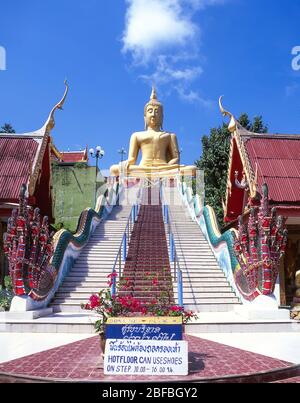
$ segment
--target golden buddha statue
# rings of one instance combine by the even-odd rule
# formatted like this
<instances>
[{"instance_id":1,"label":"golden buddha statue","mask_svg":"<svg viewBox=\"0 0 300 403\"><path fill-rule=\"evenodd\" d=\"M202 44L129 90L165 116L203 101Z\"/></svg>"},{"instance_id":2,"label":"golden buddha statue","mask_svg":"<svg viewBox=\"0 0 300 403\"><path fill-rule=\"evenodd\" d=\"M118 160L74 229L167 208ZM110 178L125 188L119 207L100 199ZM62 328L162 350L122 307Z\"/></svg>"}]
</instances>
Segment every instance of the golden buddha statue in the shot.
<instances>
[{"instance_id":1,"label":"golden buddha statue","mask_svg":"<svg viewBox=\"0 0 300 403\"><path fill-rule=\"evenodd\" d=\"M123 172L125 176L138 177L173 177L178 174L195 176L196 171L196 167L192 166L186 166L180 165L180 158L176 134L167 132L162 130L163 118L163 105L158 101L155 89L153 87L150 100L146 105L144 109L145 129L144 131L133 133L131 137L128 156L128 160L118 165L113 165L110 169L111 176L119 176ZM142 158L140 164L136 165L140 149L142 154Z\"/></svg>"}]
</instances>

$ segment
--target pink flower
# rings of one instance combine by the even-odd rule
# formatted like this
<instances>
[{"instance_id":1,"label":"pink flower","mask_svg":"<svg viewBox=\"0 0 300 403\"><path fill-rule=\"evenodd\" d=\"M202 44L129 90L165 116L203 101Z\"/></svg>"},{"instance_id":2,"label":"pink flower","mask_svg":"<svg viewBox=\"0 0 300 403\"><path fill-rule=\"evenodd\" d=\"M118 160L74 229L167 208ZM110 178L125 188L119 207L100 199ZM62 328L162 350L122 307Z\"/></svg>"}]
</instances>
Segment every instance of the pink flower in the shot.
<instances>
[{"instance_id":1,"label":"pink flower","mask_svg":"<svg viewBox=\"0 0 300 403\"><path fill-rule=\"evenodd\" d=\"M100 299L98 295L92 295L89 300L90 302L90 308L93 309L100 306Z\"/></svg>"},{"instance_id":2,"label":"pink flower","mask_svg":"<svg viewBox=\"0 0 300 403\"><path fill-rule=\"evenodd\" d=\"M108 275L107 278L116 278L118 275L116 271L114 271Z\"/></svg>"},{"instance_id":3,"label":"pink flower","mask_svg":"<svg viewBox=\"0 0 300 403\"><path fill-rule=\"evenodd\" d=\"M115 271L114 271L108 275L107 278L109 279L107 285L108 283L108 287L111 287L115 281L114 278L115 280L118 276L117 272Z\"/></svg>"},{"instance_id":4,"label":"pink flower","mask_svg":"<svg viewBox=\"0 0 300 403\"><path fill-rule=\"evenodd\" d=\"M148 312L147 308L145 307L141 307L140 312L144 315L146 315Z\"/></svg>"},{"instance_id":5,"label":"pink flower","mask_svg":"<svg viewBox=\"0 0 300 403\"><path fill-rule=\"evenodd\" d=\"M183 308L179 306L171 306L170 309L172 312L179 312L183 311Z\"/></svg>"}]
</instances>

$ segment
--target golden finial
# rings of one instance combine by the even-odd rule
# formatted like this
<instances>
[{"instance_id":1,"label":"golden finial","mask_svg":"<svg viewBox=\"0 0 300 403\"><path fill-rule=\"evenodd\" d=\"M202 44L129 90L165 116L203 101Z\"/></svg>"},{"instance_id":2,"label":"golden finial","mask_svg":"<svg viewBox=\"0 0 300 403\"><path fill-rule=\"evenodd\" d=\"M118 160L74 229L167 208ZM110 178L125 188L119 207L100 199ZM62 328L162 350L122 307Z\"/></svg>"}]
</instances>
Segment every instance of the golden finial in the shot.
<instances>
[{"instance_id":1,"label":"golden finial","mask_svg":"<svg viewBox=\"0 0 300 403\"><path fill-rule=\"evenodd\" d=\"M157 96L157 92L155 87L153 84L152 89L152 90L149 102L145 105L144 112L146 112L147 107L150 105L157 105L161 107L163 110L163 105L158 100Z\"/></svg>"},{"instance_id":2,"label":"golden finial","mask_svg":"<svg viewBox=\"0 0 300 403\"><path fill-rule=\"evenodd\" d=\"M155 86L153 84L152 88L152 92L150 98L150 100L157 100L157 94Z\"/></svg>"},{"instance_id":3,"label":"golden finial","mask_svg":"<svg viewBox=\"0 0 300 403\"><path fill-rule=\"evenodd\" d=\"M227 116L229 116L231 120L230 121L228 128L229 131L233 133L235 131L236 131L237 126L237 122L233 114L224 109L222 102L223 97L222 95L219 99L219 104L220 110L224 117Z\"/></svg>"},{"instance_id":4,"label":"golden finial","mask_svg":"<svg viewBox=\"0 0 300 403\"><path fill-rule=\"evenodd\" d=\"M66 79L64 81L65 86L66 86L64 94L62 98L53 108L49 115L48 119L45 124L44 127L46 126L46 132L48 132L48 133L52 130L55 125L54 114L57 109L58 109L62 110L63 105L67 96L68 90L69 90L69 86Z\"/></svg>"}]
</instances>

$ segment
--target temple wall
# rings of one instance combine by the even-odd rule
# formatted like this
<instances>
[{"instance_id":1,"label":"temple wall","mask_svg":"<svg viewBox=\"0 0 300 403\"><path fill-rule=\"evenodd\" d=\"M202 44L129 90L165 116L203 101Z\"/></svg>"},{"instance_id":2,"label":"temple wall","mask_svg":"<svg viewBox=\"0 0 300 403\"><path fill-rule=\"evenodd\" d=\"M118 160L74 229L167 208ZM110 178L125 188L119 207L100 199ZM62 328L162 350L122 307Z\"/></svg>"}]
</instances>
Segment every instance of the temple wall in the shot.
<instances>
[{"instance_id":1,"label":"temple wall","mask_svg":"<svg viewBox=\"0 0 300 403\"><path fill-rule=\"evenodd\" d=\"M53 164L52 172L54 216L56 225L62 224L61 226L73 232L77 231L76 230L79 216L84 209L89 207L94 208L95 186L95 167L90 167L83 163L80 164L66 165ZM97 182L97 189L104 183L102 182Z\"/></svg>"}]
</instances>

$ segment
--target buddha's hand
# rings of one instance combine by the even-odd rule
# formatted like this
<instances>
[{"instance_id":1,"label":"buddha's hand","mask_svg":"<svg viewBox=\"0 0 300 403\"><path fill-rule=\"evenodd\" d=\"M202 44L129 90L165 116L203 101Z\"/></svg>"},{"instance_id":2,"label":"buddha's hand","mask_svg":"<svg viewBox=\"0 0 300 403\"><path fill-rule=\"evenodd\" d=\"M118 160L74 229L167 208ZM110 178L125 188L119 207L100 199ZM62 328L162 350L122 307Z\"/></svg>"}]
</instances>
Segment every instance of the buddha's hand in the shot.
<instances>
[{"instance_id":1,"label":"buddha's hand","mask_svg":"<svg viewBox=\"0 0 300 403\"><path fill-rule=\"evenodd\" d=\"M120 162L121 171L125 173L125 175L128 171L130 164L131 163L127 160L126 160L122 162Z\"/></svg>"}]
</instances>

